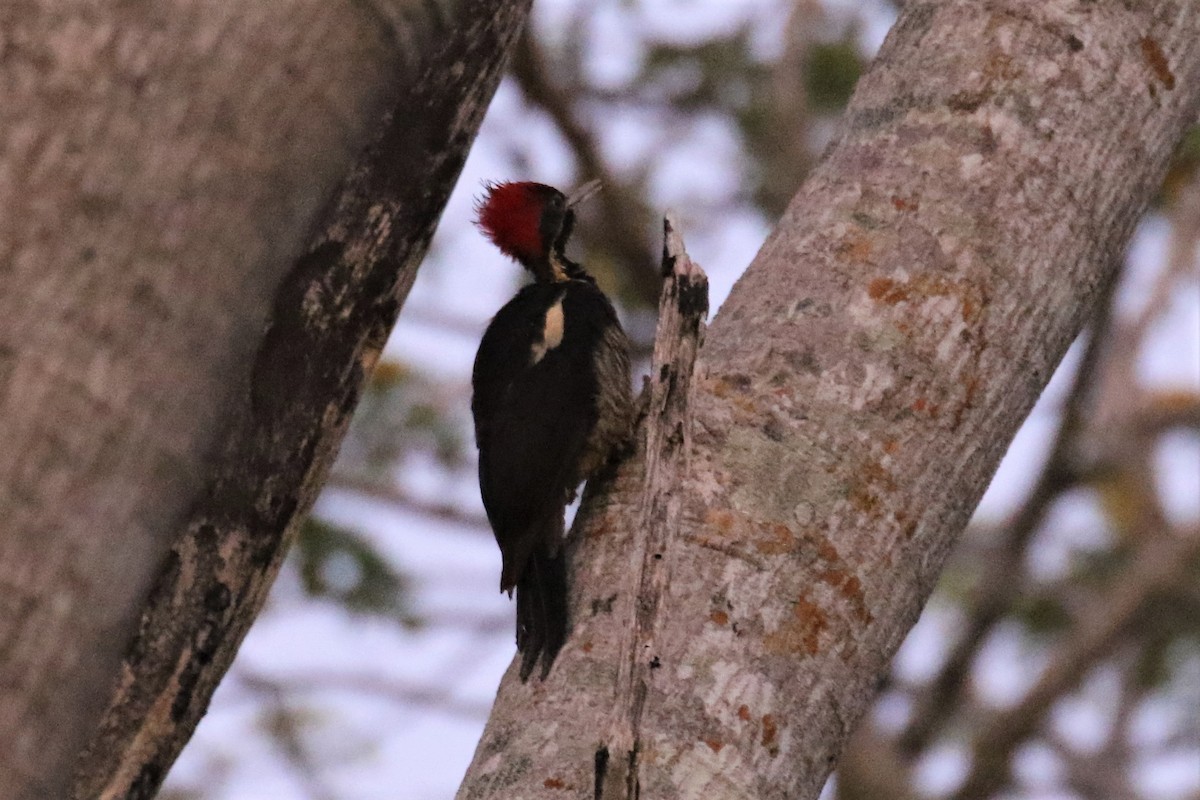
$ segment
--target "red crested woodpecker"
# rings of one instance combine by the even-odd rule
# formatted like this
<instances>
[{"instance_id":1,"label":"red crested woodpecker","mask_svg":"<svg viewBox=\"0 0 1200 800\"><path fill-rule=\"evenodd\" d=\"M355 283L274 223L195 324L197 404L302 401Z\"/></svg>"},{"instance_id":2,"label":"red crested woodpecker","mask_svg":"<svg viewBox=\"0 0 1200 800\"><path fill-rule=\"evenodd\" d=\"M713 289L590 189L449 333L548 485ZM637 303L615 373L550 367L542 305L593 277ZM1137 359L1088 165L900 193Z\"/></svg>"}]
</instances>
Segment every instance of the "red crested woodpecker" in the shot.
<instances>
[{"instance_id":1,"label":"red crested woodpecker","mask_svg":"<svg viewBox=\"0 0 1200 800\"><path fill-rule=\"evenodd\" d=\"M518 649L522 654L520 677L526 681L540 657L544 679L567 636L567 576L563 557L564 507L572 501L580 482L595 474L629 438L633 415L628 342L610 302L582 267L568 258L564 251L574 223L574 206L598 187L593 181L568 198L552 187L530 182L491 183L477 207L479 227L502 252L516 260L534 276L496 315L484 334L474 365L472 406L479 457L479 477L483 502L502 555L501 591L516 592Z\"/></svg>"}]
</instances>

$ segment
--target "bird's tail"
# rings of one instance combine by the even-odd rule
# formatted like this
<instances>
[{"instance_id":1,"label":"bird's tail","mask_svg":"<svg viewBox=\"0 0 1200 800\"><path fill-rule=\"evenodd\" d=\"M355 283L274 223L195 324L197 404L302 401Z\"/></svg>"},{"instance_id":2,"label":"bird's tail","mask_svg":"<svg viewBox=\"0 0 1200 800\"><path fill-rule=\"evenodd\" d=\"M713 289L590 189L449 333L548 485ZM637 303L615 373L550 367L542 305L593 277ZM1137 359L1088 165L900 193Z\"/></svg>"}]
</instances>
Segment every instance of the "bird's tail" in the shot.
<instances>
[{"instance_id":1,"label":"bird's tail","mask_svg":"<svg viewBox=\"0 0 1200 800\"><path fill-rule=\"evenodd\" d=\"M520 678L526 682L540 656L542 660L542 679L547 676L555 658L566 640L568 631L567 580L563 548L559 547L553 555L548 553L539 545L531 555L516 588L517 647L522 655Z\"/></svg>"}]
</instances>

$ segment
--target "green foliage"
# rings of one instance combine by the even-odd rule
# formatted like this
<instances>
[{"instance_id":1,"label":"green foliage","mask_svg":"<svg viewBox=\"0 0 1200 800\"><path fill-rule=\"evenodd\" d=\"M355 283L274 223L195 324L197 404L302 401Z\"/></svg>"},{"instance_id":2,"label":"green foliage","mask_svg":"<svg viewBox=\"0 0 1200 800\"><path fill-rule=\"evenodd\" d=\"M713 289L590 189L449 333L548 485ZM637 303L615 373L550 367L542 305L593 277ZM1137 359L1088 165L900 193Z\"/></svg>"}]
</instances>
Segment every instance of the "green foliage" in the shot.
<instances>
[{"instance_id":1,"label":"green foliage","mask_svg":"<svg viewBox=\"0 0 1200 800\"><path fill-rule=\"evenodd\" d=\"M1069 611L1064 606L1060 598L1055 595L1041 594L1019 598L1014 609L1014 614L1025 626L1028 632L1033 635L1041 635L1059 633L1070 628L1073 621Z\"/></svg>"},{"instance_id":2,"label":"green foliage","mask_svg":"<svg viewBox=\"0 0 1200 800\"><path fill-rule=\"evenodd\" d=\"M714 111L725 115L747 104L755 91L769 75L768 66L754 57L749 42L750 31L746 25L726 36L693 44L653 43L644 60L643 72L638 81L638 90L644 97L665 103L675 111Z\"/></svg>"},{"instance_id":3,"label":"green foliage","mask_svg":"<svg viewBox=\"0 0 1200 800\"><path fill-rule=\"evenodd\" d=\"M863 69L863 60L854 42L847 40L815 43L807 53L804 80L809 102L814 110L824 113L840 112L846 105L855 87Z\"/></svg>"},{"instance_id":4,"label":"green foliage","mask_svg":"<svg viewBox=\"0 0 1200 800\"><path fill-rule=\"evenodd\" d=\"M294 550L304 588L312 596L330 599L353 611L398 617L406 625L416 625L415 619L406 609L405 581L370 544L354 532L310 517L302 527Z\"/></svg>"},{"instance_id":5,"label":"green foliage","mask_svg":"<svg viewBox=\"0 0 1200 800\"><path fill-rule=\"evenodd\" d=\"M464 431L466 427L461 400L436 382L398 362L384 361L379 364L368 383L343 447L341 459L355 473L378 473L392 470L408 456L423 452L431 455L446 468L461 467L466 461Z\"/></svg>"},{"instance_id":6,"label":"green foliage","mask_svg":"<svg viewBox=\"0 0 1200 800\"><path fill-rule=\"evenodd\" d=\"M1181 189L1190 184L1200 167L1200 124L1191 128L1183 137L1175 152L1162 186L1155 200L1155 206L1173 206Z\"/></svg>"}]
</instances>

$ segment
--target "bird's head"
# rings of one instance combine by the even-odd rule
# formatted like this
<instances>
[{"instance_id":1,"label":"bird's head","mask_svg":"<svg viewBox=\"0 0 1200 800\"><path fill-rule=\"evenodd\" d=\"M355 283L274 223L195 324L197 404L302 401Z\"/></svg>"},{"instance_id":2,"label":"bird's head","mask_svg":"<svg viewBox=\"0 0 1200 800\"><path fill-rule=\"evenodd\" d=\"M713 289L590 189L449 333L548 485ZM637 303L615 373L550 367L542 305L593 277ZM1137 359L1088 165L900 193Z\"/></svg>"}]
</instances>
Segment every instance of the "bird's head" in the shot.
<instances>
[{"instance_id":1,"label":"bird's head","mask_svg":"<svg viewBox=\"0 0 1200 800\"><path fill-rule=\"evenodd\" d=\"M516 260L532 273L537 280L554 281L566 280L581 269L565 257L565 248L575 221L575 207L598 190L600 182L592 181L582 186L569 196L548 185L532 182L508 182L488 184L484 195L477 203L477 224L487 237L505 254Z\"/></svg>"}]
</instances>

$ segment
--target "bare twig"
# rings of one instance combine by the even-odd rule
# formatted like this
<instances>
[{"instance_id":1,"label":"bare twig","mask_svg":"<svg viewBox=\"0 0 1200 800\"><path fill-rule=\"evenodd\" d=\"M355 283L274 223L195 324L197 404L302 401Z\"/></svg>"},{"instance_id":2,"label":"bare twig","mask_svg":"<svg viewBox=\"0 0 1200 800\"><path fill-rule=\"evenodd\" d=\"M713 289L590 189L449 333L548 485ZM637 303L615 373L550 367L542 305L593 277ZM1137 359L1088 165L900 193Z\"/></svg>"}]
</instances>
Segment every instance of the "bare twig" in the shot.
<instances>
[{"instance_id":1,"label":"bare twig","mask_svg":"<svg viewBox=\"0 0 1200 800\"><path fill-rule=\"evenodd\" d=\"M1164 535L1144 540L1138 553L1125 574L1090 604L1087 614L1076 623L1068 640L1057 648L1051 661L1035 684L1015 707L995 714L983 724L972 745L973 766L965 782L952 796L952 800L979 800L990 797L1008 782L1010 774L1010 760L1017 747L1037 729L1057 699L1075 688L1084 676L1137 621L1151 598L1187 579L1193 561L1200 553L1200 530L1192 530L1177 536Z\"/></svg>"},{"instance_id":2,"label":"bare twig","mask_svg":"<svg viewBox=\"0 0 1200 800\"><path fill-rule=\"evenodd\" d=\"M654 305L659 289L659 279L652 267L656 260L655 250L647 231L639 221L647 218L638 195L610 170L593 136L576 118L571 98L552 81L545 57L533 33L527 27L518 41L512 63L513 75L527 100L547 113L576 157L581 175L602 180L604 190L599 197L599 207L603 218L602 227L606 233L606 246L611 248L624 269L624 279L646 305Z\"/></svg>"},{"instance_id":3,"label":"bare twig","mask_svg":"<svg viewBox=\"0 0 1200 800\"><path fill-rule=\"evenodd\" d=\"M811 133L812 116L805 77L809 57L825 15L822 4L816 0L793 0L784 30L784 49L771 71L769 87L771 101L767 109L772 120L762 133L760 156L763 166L759 179L758 200L770 216L781 214L811 168L815 158Z\"/></svg>"},{"instance_id":4,"label":"bare twig","mask_svg":"<svg viewBox=\"0 0 1200 800\"><path fill-rule=\"evenodd\" d=\"M430 326L457 335L474 339L480 337L488 321L441 308L414 307L406 308L403 317L403 322Z\"/></svg>"},{"instance_id":5,"label":"bare twig","mask_svg":"<svg viewBox=\"0 0 1200 800\"><path fill-rule=\"evenodd\" d=\"M907 763L897 757L896 751L869 718L863 720L851 738L838 764L836 800L878 800L883 797L892 800L915 800L919 796L913 791Z\"/></svg>"},{"instance_id":6,"label":"bare twig","mask_svg":"<svg viewBox=\"0 0 1200 800\"><path fill-rule=\"evenodd\" d=\"M234 677L249 688L260 691L268 687L273 691L284 695L335 690L348 691L384 698L403 705L420 707L448 715L476 721L485 719L490 705L456 698L452 692L440 687L420 687L408 685L396 679L383 676L351 672L327 671L285 676L279 675L270 676L238 666Z\"/></svg>"},{"instance_id":7,"label":"bare twig","mask_svg":"<svg viewBox=\"0 0 1200 800\"><path fill-rule=\"evenodd\" d=\"M1171 300L1178 283L1190 275L1194 280L1200 267L1200 216L1200 170L1189 183L1179 190L1174 203L1168 214L1171 224L1166 262L1154 285L1149 298L1135 318L1128 323L1131 341L1135 347L1141 342L1152 322L1160 317L1164 309Z\"/></svg>"},{"instance_id":8,"label":"bare twig","mask_svg":"<svg viewBox=\"0 0 1200 800\"><path fill-rule=\"evenodd\" d=\"M1186 391L1149 393L1145 398L1145 402L1133 420L1131 426L1135 434L1142 437L1150 437L1176 429L1189 429L1200 432L1200 394Z\"/></svg>"},{"instance_id":9,"label":"bare twig","mask_svg":"<svg viewBox=\"0 0 1200 800\"><path fill-rule=\"evenodd\" d=\"M369 499L386 503L393 506L398 510L407 511L485 531L491 531L488 522L484 515L467 511L453 504L428 501L411 495L393 482L385 482L361 476L335 472L330 475L325 485L326 490L350 492Z\"/></svg>"},{"instance_id":10,"label":"bare twig","mask_svg":"<svg viewBox=\"0 0 1200 800\"><path fill-rule=\"evenodd\" d=\"M239 678L250 689L267 698L267 711L270 716L269 730L272 739L286 760L301 776L304 789L312 800L336 800L337 796L325 783L317 765L309 752L300 729L301 721L288 702L286 690L275 682L259 676L243 674Z\"/></svg>"}]
</instances>

